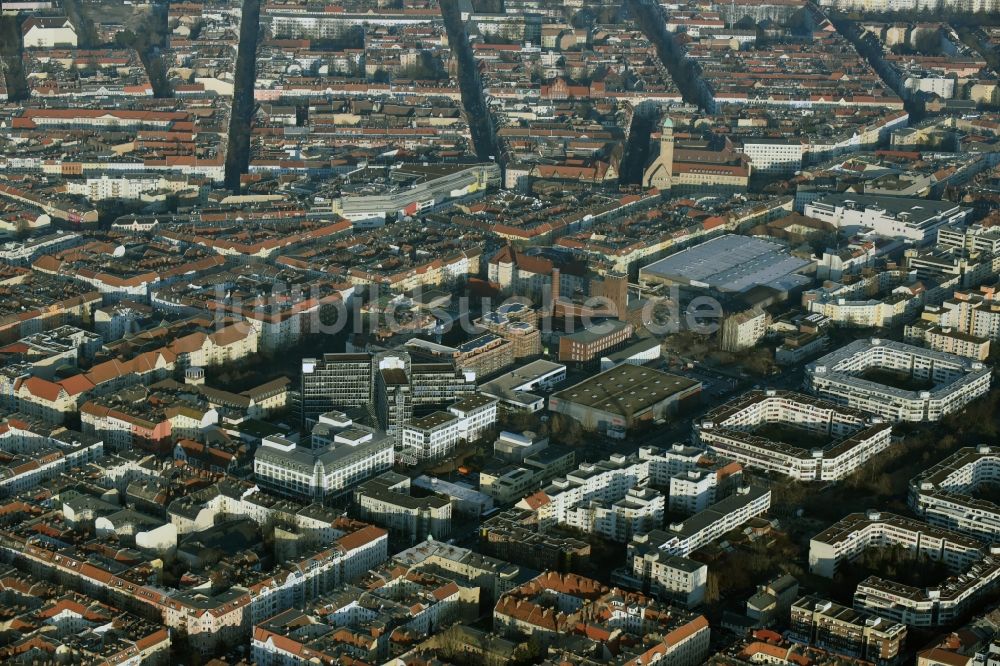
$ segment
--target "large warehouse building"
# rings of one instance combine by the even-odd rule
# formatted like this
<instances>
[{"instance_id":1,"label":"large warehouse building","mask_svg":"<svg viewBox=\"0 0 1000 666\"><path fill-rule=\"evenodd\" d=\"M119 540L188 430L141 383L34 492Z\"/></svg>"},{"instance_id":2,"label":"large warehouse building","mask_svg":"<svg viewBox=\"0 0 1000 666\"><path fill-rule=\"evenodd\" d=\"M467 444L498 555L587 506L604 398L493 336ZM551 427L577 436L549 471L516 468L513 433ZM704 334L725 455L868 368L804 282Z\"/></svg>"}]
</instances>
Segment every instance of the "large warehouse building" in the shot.
<instances>
[{"instance_id":1,"label":"large warehouse building","mask_svg":"<svg viewBox=\"0 0 1000 666\"><path fill-rule=\"evenodd\" d=\"M852 193L848 194L831 194L805 205L804 215L832 224L850 235L869 228L879 235L891 238L903 238L920 244L935 241L939 227L960 224L965 218L969 211L949 201L941 201L923 198L911 198L891 196L871 196Z\"/></svg>"},{"instance_id":2,"label":"large warehouse building","mask_svg":"<svg viewBox=\"0 0 1000 666\"><path fill-rule=\"evenodd\" d=\"M600 373L567 389L554 393L549 400L549 410L577 419L586 430L594 430L613 437L624 437L625 432L640 422L656 420L676 411L681 403L698 395L701 389L701 382L637 365L623 364Z\"/></svg>"},{"instance_id":3,"label":"large warehouse building","mask_svg":"<svg viewBox=\"0 0 1000 666\"><path fill-rule=\"evenodd\" d=\"M723 294L741 294L761 285L783 293L801 288L811 283L811 278L806 275L814 270L814 262L791 255L779 244L757 238L728 234L709 240L671 255L642 268L639 277L640 282L704 289Z\"/></svg>"}]
</instances>

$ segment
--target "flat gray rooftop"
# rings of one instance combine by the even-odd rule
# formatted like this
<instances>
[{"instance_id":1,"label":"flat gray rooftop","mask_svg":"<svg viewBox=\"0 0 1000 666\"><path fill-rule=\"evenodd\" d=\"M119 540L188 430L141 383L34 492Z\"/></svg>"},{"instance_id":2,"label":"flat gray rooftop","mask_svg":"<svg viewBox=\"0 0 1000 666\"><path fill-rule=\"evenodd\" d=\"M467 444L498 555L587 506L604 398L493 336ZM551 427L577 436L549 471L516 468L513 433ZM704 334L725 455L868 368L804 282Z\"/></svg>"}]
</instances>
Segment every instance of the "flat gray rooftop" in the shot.
<instances>
[{"instance_id":1,"label":"flat gray rooftop","mask_svg":"<svg viewBox=\"0 0 1000 666\"><path fill-rule=\"evenodd\" d=\"M953 211L958 213L959 207L952 202L921 198L851 194L830 194L818 199L816 203L829 206L884 210L889 215L896 218L903 217L915 226L920 226L936 220L939 216Z\"/></svg>"},{"instance_id":2,"label":"flat gray rooftop","mask_svg":"<svg viewBox=\"0 0 1000 666\"><path fill-rule=\"evenodd\" d=\"M623 364L597 374L575 385L554 394L559 400L577 404L584 407L621 415L630 418L635 414L671 396L683 393L695 388L700 388L700 382L649 368L627 364Z\"/></svg>"},{"instance_id":3,"label":"flat gray rooftop","mask_svg":"<svg viewBox=\"0 0 1000 666\"><path fill-rule=\"evenodd\" d=\"M781 245L757 238L729 234L714 238L695 246L676 253L642 268L640 279L657 279L699 287L707 287L723 292L742 293L760 285L770 286L783 291L808 283L809 279L796 273L809 266L810 261L789 255Z\"/></svg>"}]
</instances>

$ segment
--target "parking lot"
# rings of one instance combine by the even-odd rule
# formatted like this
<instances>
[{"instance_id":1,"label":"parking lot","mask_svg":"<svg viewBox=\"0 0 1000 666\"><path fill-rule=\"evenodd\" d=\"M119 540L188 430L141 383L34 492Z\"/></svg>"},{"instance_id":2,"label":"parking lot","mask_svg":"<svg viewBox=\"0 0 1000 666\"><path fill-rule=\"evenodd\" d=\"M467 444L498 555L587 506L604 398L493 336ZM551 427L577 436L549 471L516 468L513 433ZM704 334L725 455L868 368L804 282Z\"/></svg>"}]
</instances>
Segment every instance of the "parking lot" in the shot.
<instances>
[{"instance_id":1,"label":"parking lot","mask_svg":"<svg viewBox=\"0 0 1000 666\"><path fill-rule=\"evenodd\" d=\"M673 367L664 361L663 370L701 382L702 386L702 400L715 402L730 396L750 383L749 379L732 377L707 367L699 365L692 368L678 368L675 363Z\"/></svg>"}]
</instances>

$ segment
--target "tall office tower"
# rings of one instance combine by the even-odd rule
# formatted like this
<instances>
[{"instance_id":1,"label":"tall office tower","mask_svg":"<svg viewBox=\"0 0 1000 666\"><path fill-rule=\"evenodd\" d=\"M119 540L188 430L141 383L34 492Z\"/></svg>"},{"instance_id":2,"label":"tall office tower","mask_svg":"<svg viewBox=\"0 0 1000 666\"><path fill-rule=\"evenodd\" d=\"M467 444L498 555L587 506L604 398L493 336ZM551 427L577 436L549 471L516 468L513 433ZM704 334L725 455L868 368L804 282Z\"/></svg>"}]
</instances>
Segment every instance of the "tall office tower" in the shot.
<instances>
[{"instance_id":1,"label":"tall office tower","mask_svg":"<svg viewBox=\"0 0 1000 666\"><path fill-rule=\"evenodd\" d=\"M303 420L315 420L323 413L357 407L371 407L379 425L398 444L400 440L402 427L416 417L446 407L474 394L476 386L474 373L457 369L453 363L413 363L409 354L403 351L387 351L376 354L358 353L325 354L322 359L308 358L302 361L301 402Z\"/></svg>"},{"instance_id":2,"label":"tall office tower","mask_svg":"<svg viewBox=\"0 0 1000 666\"><path fill-rule=\"evenodd\" d=\"M373 380L372 373L372 355L365 353L337 353L323 355L322 359L306 358L302 361L301 399L302 420L315 419L321 414L334 410L365 406L372 401Z\"/></svg>"},{"instance_id":3,"label":"tall office tower","mask_svg":"<svg viewBox=\"0 0 1000 666\"><path fill-rule=\"evenodd\" d=\"M380 426L397 444L401 441L402 426L409 422L413 416L413 395L409 370L410 366L408 354L385 353L377 356L375 360L376 373L374 378L375 410Z\"/></svg>"},{"instance_id":4,"label":"tall office tower","mask_svg":"<svg viewBox=\"0 0 1000 666\"><path fill-rule=\"evenodd\" d=\"M413 394L414 411L418 416L442 406L450 405L474 394L476 387L476 376L474 372L460 370L450 363L413 363L410 368L409 376Z\"/></svg>"}]
</instances>

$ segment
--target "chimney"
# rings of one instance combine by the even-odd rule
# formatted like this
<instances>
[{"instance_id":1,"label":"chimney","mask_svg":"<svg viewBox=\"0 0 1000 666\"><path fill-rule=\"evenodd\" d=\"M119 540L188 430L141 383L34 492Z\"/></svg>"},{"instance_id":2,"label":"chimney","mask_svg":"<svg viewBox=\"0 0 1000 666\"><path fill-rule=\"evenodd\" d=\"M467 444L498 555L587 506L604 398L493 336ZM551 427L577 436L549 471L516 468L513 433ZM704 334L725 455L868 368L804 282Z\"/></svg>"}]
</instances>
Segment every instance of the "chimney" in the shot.
<instances>
[{"instance_id":1,"label":"chimney","mask_svg":"<svg viewBox=\"0 0 1000 666\"><path fill-rule=\"evenodd\" d=\"M560 280L561 272L559 268L553 266L551 273L551 297L553 308L555 310L555 305L560 298Z\"/></svg>"}]
</instances>

